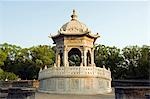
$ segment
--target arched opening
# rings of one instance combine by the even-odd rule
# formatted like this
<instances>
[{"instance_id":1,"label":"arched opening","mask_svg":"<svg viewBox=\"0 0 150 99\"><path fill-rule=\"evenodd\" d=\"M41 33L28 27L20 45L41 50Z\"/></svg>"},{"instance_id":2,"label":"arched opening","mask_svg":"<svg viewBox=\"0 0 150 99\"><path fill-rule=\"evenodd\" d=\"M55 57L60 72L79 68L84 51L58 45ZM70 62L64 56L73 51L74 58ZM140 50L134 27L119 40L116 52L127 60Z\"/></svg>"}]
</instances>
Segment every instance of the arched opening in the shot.
<instances>
[{"instance_id":1,"label":"arched opening","mask_svg":"<svg viewBox=\"0 0 150 99\"><path fill-rule=\"evenodd\" d=\"M88 49L87 56L87 66L90 66L91 64L91 55L89 50Z\"/></svg>"},{"instance_id":2,"label":"arched opening","mask_svg":"<svg viewBox=\"0 0 150 99\"><path fill-rule=\"evenodd\" d=\"M68 55L68 58L69 66L80 66L82 60L81 59L81 53L79 49L77 48L73 48L69 51Z\"/></svg>"}]
</instances>

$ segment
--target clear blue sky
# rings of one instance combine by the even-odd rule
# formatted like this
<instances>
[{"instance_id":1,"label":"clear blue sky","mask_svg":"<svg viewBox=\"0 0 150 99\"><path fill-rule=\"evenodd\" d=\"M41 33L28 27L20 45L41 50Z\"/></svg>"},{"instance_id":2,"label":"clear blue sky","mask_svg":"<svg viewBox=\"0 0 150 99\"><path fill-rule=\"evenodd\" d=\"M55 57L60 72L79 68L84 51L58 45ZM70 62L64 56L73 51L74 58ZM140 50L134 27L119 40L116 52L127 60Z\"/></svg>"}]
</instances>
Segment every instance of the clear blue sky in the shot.
<instances>
[{"instance_id":1,"label":"clear blue sky","mask_svg":"<svg viewBox=\"0 0 150 99\"><path fill-rule=\"evenodd\" d=\"M22 47L29 47L39 45L41 44L52 45L53 41L48 37L50 33L52 34L56 34L59 28L64 24L70 20L70 16L72 13L72 9L76 9L78 16L79 20L84 23L90 28L93 33L99 33L101 37L95 42L98 44L102 44L110 46L116 46L121 48L130 45L150 45L150 2L145 0L131 1L71 1L73 2L65 1L35 1L37 0L31 1L10 1L12 0L7 1L1 0L0 3L0 42L1 44L5 42L18 45Z\"/></svg>"}]
</instances>

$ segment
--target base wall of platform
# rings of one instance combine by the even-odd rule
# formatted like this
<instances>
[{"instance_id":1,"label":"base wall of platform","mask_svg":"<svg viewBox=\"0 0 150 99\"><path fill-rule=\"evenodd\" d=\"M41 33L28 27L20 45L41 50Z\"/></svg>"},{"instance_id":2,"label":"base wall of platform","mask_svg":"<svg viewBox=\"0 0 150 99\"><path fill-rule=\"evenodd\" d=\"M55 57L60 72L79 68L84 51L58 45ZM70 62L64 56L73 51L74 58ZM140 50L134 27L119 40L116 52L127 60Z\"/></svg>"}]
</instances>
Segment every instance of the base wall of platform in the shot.
<instances>
[{"instance_id":1,"label":"base wall of platform","mask_svg":"<svg viewBox=\"0 0 150 99\"><path fill-rule=\"evenodd\" d=\"M102 78L89 77L81 78L77 77L79 78L56 78L52 77L54 78L41 79L40 82L39 91L42 92L50 93L67 94L101 94L110 93L111 91L111 80Z\"/></svg>"}]
</instances>

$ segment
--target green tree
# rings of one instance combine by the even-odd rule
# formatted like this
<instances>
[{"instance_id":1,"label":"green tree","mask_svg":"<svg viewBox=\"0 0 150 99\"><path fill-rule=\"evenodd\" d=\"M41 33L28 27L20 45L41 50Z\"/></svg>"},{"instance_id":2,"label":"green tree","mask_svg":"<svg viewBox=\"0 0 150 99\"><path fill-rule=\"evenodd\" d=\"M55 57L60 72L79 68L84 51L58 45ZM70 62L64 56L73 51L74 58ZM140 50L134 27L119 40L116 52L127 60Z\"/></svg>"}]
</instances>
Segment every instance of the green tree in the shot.
<instances>
[{"instance_id":1,"label":"green tree","mask_svg":"<svg viewBox=\"0 0 150 99\"><path fill-rule=\"evenodd\" d=\"M22 48L18 46L5 43L0 45L0 49L4 55L3 59L5 56L5 61L3 63L4 66L1 68L4 69L5 71L9 71L9 67L13 64L15 60L17 55L20 54L19 51L19 50Z\"/></svg>"},{"instance_id":2,"label":"green tree","mask_svg":"<svg viewBox=\"0 0 150 99\"><path fill-rule=\"evenodd\" d=\"M150 46L145 46L141 47L135 46L129 46L131 47L127 47L123 49L123 54L127 63L126 65L128 68L126 72L126 78L124 79L149 79L150 69Z\"/></svg>"},{"instance_id":3,"label":"green tree","mask_svg":"<svg viewBox=\"0 0 150 99\"><path fill-rule=\"evenodd\" d=\"M30 54L30 49L26 48L22 49L21 50L20 48L19 53L16 57L14 63L10 66L9 70L13 71L15 74L19 75L20 78L25 79L36 79L37 78L36 74L37 76L37 71L38 73L36 66L35 68L35 64L32 60L32 56Z\"/></svg>"},{"instance_id":4,"label":"green tree","mask_svg":"<svg viewBox=\"0 0 150 99\"><path fill-rule=\"evenodd\" d=\"M5 61L7 57L6 53L4 53L0 48L0 67L3 66L4 66L4 61Z\"/></svg>"},{"instance_id":5,"label":"green tree","mask_svg":"<svg viewBox=\"0 0 150 99\"><path fill-rule=\"evenodd\" d=\"M123 74L122 70L123 71L125 70L125 67L124 69L122 65L123 63L123 57L120 53L120 49L119 49L115 47L111 47L102 45L98 45L96 46L95 47L95 62L98 67L103 67L103 64L106 68L110 68L110 69L112 73L112 77L113 79L122 78Z\"/></svg>"},{"instance_id":6,"label":"green tree","mask_svg":"<svg viewBox=\"0 0 150 99\"><path fill-rule=\"evenodd\" d=\"M137 64L138 64L137 68L138 72L138 78L141 79L150 79L150 74L149 76L150 72L150 46L148 46L144 45L144 47L143 45L140 51L141 55L141 57L139 59Z\"/></svg>"},{"instance_id":7,"label":"green tree","mask_svg":"<svg viewBox=\"0 0 150 99\"><path fill-rule=\"evenodd\" d=\"M38 74L40 67L43 67L45 65L52 66L52 65L54 62L54 52L52 47L46 45L33 47L29 48L22 48L18 46L5 43L0 45L0 66L3 65L2 68L4 71L16 73L14 74L19 75L20 78L25 79L36 79L38 78Z\"/></svg>"},{"instance_id":8,"label":"green tree","mask_svg":"<svg viewBox=\"0 0 150 99\"><path fill-rule=\"evenodd\" d=\"M126 64L125 64L127 68L126 73L125 79L136 79L138 76L138 69L137 71L138 68L137 67L139 66L138 62L141 56L140 49L141 51L140 47L136 46L128 46L130 47L126 47L122 50L123 52L124 59L126 62Z\"/></svg>"},{"instance_id":9,"label":"green tree","mask_svg":"<svg viewBox=\"0 0 150 99\"><path fill-rule=\"evenodd\" d=\"M54 50L53 50L51 46L44 45L40 45L36 47L31 47L30 50L31 50L32 62L33 60L36 64L36 66L41 67L45 67L43 66L48 65L50 67L54 64L55 56Z\"/></svg>"},{"instance_id":10,"label":"green tree","mask_svg":"<svg viewBox=\"0 0 150 99\"><path fill-rule=\"evenodd\" d=\"M13 73L9 72L4 72L1 68L0 71L0 80L4 80L3 81L7 79L8 80L17 80L18 78L18 76Z\"/></svg>"}]
</instances>

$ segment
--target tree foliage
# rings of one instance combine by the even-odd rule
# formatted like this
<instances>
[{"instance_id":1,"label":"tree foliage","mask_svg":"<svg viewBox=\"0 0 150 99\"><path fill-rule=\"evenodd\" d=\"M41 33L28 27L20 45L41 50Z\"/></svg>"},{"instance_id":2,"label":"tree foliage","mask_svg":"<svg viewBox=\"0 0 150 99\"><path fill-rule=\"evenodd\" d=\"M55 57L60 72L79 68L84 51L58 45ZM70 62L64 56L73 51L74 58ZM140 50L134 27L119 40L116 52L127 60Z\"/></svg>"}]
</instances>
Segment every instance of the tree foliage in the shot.
<instances>
[{"instance_id":1,"label":"tree foliage","mask_svg":"<svg viewBox=\"0 0 150 99\"><path fill-rule=\"evenodd\" d=\"M135 46L130 46L126 47L121 50L115 47L111 47L102 45L97 45L95 48L95 61L96 65L102 67L104 64L107 69L109 67L112 73L112 78L115 79L149 79L150 69L150 46L147 46L145 45L141 47Z\"/></svg>"},{"instance_id":2,"label":"tree foliage","mask_svg":"<svg viewBox=\"0 0 150 99\"><path fill-rule=\"evenodd\" d=\"M54 53L53 49L49 46L45 45L41 46L42 45L39 46L30 48L31 51L32 61L34 61L38 67L39 65L40 67L46 65L51 66L55 63L54 62L55 57L53 56L55 56Z\"/></svg>"},{"instance_id":3,"label":"tree foliage","mask_svg":"<svg viewBox=\"0 0 150 99\"><path fill-rule=\"evenodd\" d=\"M4 80L3 81L7 79L8 80L17 80L18 79L18 75L17 77L14 73L8 72L4 72L1 68L0 70L0 80Z\"/></svg>"},{"instance_id":4,"label":"tree foliage","mask_svg":"<svg viewBox=\"0 0 150 99\"><path fill-rule=\"evenodd\" d=\"M1 60L2 66L1 66L3 70L8 72L12 72L19 76L20 78L25 79L37 79L38 77L38 75L39 69L45 65L51 66L54 62L54 52L51 47L46 45L33 47L29 48L22 48L18 46L5 43L0 45L0 50L2 50L2 52L0 52L0 54L5 54L2 56L3 60Z\"/></svg>"},{"instance_id":5,"label":"tree foliage","mask_svg":"<svg viewBox=\"0 0 150 99\"><path fill-rule=\"evenodd\" d=\"M5 61L7 56L6 53L4 53L0 48L0 67L4 65L4 61Z\"/></svg>"},{"instance_id":6,"label":"tree foliage","mask_svg":"<svg viewBox=\"0 0 150 99\"><path fill-rule=\"evenodd\" d=\"M143 45L142 47L136 46L128 46L122 49L116 48L118 47L113 47L102 45L96 45L95 48L95 60L96 66L101 67L103 67L104 64L106 68L110 68L112 74L112 78L115 79L150 79L149 77L150 71L150 46ZM24 79L37 79L39 70L45 66L46 65L49 67L53 66L53 65L55 61L55 53L54 51L55 47L52 47L47 45L43 45L35 46L28 48L22 48L18 46L5 43L0 45L0 75L2 75L2 68L4 72L5 70L5 74L3 72L3 75L12 75L13 76L9 78L15 78L14 74L18 75L19 78ZM80 60L76 57L72 56L70 60ZM15 74L7 73L11 72ZM75 61L75 62L79 62L80 63L79 61ZM4 77L2 78L6 78L6 76Z\"/></svg>"}]
</instances>

